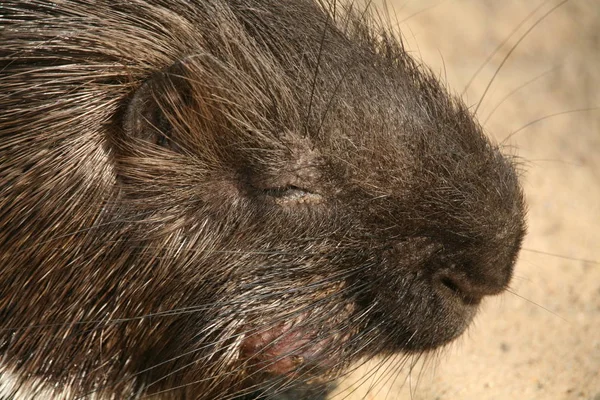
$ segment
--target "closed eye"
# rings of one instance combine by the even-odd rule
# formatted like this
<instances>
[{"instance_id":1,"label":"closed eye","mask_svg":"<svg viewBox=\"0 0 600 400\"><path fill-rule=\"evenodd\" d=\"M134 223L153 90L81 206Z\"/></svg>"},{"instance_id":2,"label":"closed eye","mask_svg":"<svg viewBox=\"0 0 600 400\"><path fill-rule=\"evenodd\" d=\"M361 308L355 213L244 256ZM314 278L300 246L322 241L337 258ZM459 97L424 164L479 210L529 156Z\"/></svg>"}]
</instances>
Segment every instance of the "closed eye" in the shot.
<instances>
[{"instance_id":1,"label":"closed eye","mask_svg":"<svg viewBox=\"0 0 600 400\"><path fill-rule=\"evenodd\" d=\"M278 198L285 197L300 197L310 193L308 190L292 185L288 185L290 186L280 187L268 188L263 190L264 194L269 196Z\"/></svg>"},{"instance_id":2,"label":"closed eye","mask_svg":"<svg viewBox=\"0 0 600 400\"><path fill-rule=\"evenodd\" d=\"M280 204L289 203L320 203L323 199L321 195L310 191L306 189L292 185L287 185L289 186L268 188L261 190L265 195L274 199L276 203Z\"/></svg>"}]
</instances>

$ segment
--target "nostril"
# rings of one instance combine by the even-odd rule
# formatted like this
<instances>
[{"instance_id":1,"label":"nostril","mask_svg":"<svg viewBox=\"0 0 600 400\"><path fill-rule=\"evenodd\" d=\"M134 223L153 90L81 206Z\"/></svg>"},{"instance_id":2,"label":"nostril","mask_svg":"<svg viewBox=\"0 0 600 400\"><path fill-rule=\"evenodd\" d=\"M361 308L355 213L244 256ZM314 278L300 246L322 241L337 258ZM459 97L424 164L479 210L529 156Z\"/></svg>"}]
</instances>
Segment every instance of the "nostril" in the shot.
<instances>
[{"instance_id":1,"label":"nostril","mask_svg":"<svg viewBox=\"0 0 600 400\"><path fill-rule=\"evenodd\" d=\"M453 297L458 297L466 304L473 305L477 305L485 294L478 290L477 287L470 284L464 278L447 274L442 274L438 276L438 282L447 296L449 294Z\"/></svg>"},{"instance_id":2,"label":"nostril","mask_svg":"<svg viewBox=\"0 0 600 400\"><path fill-rule=\"evenodd\" d=\"M440 283L450 290L456 294L458 294L461 292L460 291L457 285L449 278L444 276L440 279Z\"/></svg>"}]
</instances>

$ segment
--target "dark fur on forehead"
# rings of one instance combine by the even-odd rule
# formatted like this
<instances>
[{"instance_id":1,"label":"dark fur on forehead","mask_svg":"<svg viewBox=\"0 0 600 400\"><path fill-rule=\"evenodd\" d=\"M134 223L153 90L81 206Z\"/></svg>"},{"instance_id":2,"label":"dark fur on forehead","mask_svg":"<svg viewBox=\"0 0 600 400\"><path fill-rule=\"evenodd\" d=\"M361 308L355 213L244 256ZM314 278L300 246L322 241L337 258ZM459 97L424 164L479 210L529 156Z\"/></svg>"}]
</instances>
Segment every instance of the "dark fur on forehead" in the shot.
<instances>
[{"instance_id":1,"label":"dark fur on forehead","mask_svg":"<svg viewBox=\"0 0 600 400\"><path fill-rule=\"evenodd\" d=\"M167 398L230 398L281 394L309 398L325 393L331 380L356 359L400 351L420 352L438 348L460 334L469 324L483 296L498 293L507 286L524 231L524 203L513 165L485 137L465 106L404 51L402 44L375 15L355 4L304 0L122 1L7 1L0 15L0 259L0 397L138 398L159 392Z\"/></svg>"}]
</instances>

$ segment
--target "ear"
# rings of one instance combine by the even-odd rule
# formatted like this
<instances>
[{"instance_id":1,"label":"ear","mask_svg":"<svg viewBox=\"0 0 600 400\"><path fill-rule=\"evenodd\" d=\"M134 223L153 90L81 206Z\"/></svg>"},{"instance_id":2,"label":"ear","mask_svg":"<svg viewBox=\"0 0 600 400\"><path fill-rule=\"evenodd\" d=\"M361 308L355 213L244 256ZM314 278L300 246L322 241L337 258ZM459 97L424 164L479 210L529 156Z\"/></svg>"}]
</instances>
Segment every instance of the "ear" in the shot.
<instances>
[{"instance_id":1,"label":"ear","mask_svg":"<svg viewBox=\"0 0 600 400\"><path fill-rule=\"evenodd\" d=\"M210 152L227 135L223 132L230 131L227 115L231 114L236 104L235 99L230 99L233 93L237 93L232 86L234 79L227 75L223 66L206 57L194 56L181 60L165 70L151 75L135 92L126 106L121 124L126 148L135 151L139 149L158 150L162 147L177 153L193 154Z\"/></svg>"},{"instance_id":2,"label":"ear","mask_svg":"<svg viewBox=\"0 0 600 400\"><path fill-rule=\"evenodd\" d=\"M165 116L158 104L156 97L156 86L153 79L144 83L135 93L128 105L123 122L123 127L126 133L129 137L136 138L152 143L157 144L159 137L164 132Z\"/></svg>"},{"instance_id":3,"label":"ear","mask_svg":"<svg viewBox=\"0 0 600 400\"><path fill-rule=\"evenodd\" d=\"M136 90L128 105L124 115L122 126L128 141L136 141L165 148L179 153L181 148L174 135L174 127L177 123L177 117L181 115L182 108L190 108L190 87L183 74L183 68L177 64L163 72L155 73Z\"/></svg>"},{"instance_id":4,"label":"ear","mask_svg":"<svg viewBox=\"0 0 600 400\"><path fill-rule=\"evenodd\" d=\"M122 114L110 142L117 179L127 198L140 200L140 207L146 206L148 199L153 199L154 204L167 203L173 189L188 190L202 186L203 182L214 180L211 176L219 174L234 164L231 160L239 155L228 150L232 147L226 140L238 140L237 136L230 134L218 89L223 86L216 83L211 70L204 65L188 60L181 60L163 71L152 74L133 92L124 106Z\"/></svg>"}]
</instances>

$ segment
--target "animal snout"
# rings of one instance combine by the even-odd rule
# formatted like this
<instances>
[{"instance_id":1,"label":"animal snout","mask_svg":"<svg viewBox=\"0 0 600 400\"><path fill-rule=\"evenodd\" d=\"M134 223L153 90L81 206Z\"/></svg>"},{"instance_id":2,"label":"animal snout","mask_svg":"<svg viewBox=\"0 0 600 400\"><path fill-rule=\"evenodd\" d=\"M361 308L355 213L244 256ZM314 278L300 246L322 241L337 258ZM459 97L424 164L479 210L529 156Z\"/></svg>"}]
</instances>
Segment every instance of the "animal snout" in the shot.
<instances>
[{"instance_id":1,"label":"animal snout","mask_svg":"<svg viewBox=\"0 0 600 400\"><path fill-rule=\"evenodd\" d=\"M433 277L436 287L445 297L450 296L460 298L464 303L472 305L478 304L484 297L498 294L506 290L510 281L512 275L514 260L514 256L507 259L499 260L482 259L475 262L451 263L435 272Z\"/></svg>"}]
</instances>

